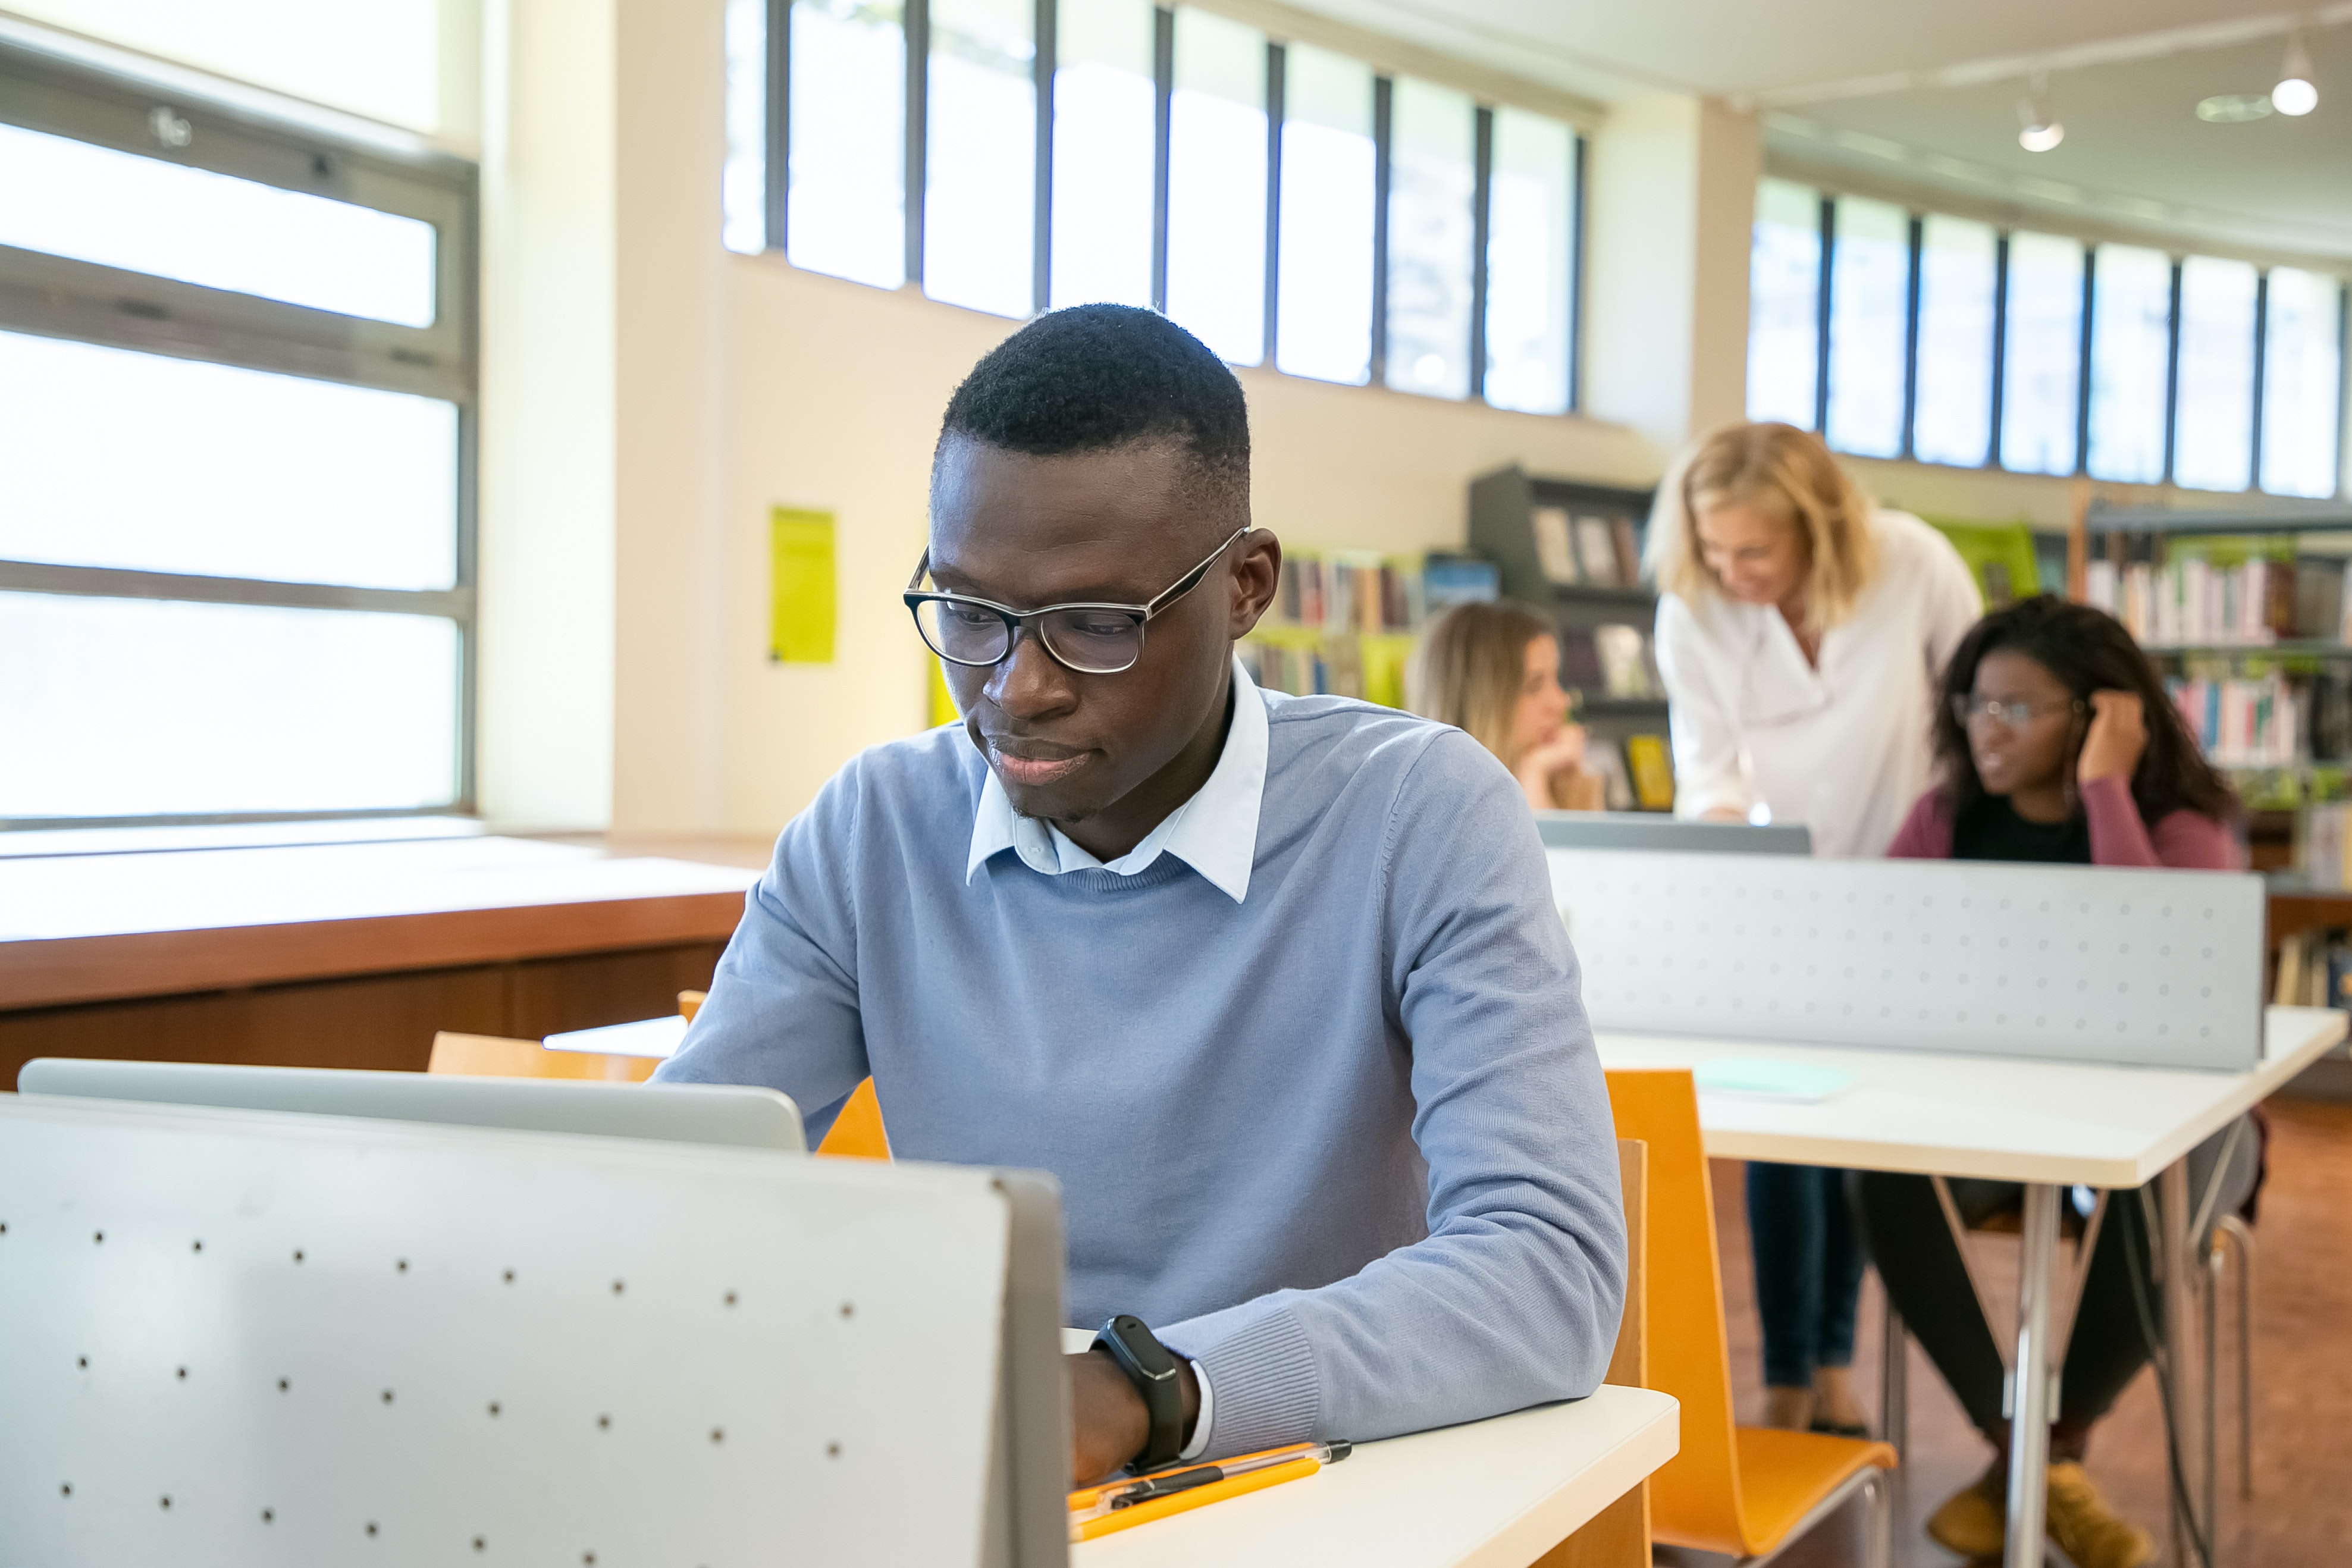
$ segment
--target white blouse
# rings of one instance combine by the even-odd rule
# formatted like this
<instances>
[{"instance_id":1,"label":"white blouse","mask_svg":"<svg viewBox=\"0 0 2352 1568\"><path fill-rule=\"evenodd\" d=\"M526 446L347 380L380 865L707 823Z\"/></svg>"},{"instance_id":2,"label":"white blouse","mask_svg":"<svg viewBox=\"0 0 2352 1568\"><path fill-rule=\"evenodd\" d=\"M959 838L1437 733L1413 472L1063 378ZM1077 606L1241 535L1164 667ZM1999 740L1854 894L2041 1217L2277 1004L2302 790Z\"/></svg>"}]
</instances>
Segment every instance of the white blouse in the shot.
<instances>
[{"instance_id":1,"label":"white blouse","mask_svg":"<svg viewBox=\"0 0 2352 1568\"><path fill-rule=\"evenodd\" d=\"M1979 590L1966 564L1944 535L1909 513L1880 510L1873 514L1880 547L1879 570L1845 622L1826 630L1812 667L1777 607L1740 604L1711 592L1690 603L1671 593L1661 595L1655 628L1656 658L1669 698L1678 816L1727 807L1750 818L1763 805L1774 823L1809 826L1816 855L1841 858L1882 855L1909 808L1930 785L1932 709L1949 655L1982 612Z\"/></svg>"}]
</instances>

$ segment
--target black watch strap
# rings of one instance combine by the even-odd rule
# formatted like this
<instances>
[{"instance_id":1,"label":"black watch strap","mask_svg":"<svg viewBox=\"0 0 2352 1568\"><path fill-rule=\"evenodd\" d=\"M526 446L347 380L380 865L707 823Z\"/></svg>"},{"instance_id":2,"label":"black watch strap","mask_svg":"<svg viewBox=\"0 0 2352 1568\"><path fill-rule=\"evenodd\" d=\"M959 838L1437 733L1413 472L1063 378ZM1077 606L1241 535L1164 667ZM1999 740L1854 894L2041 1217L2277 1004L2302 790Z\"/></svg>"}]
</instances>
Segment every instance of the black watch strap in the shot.
<instances>
[{"instance_id":1,"label":"black watch strap","mask_svg":"<svg viewBox=\"0 0 2352 1568\"><path fill-rule=\"evenodd\" d=\"M1133 1383L1145 1404L1150 1419L1150 1435L1143 1449L1129 1462L1129 1468L1140 1471L1174 1460L1182 1447L1182 1394L1178 1360L1140 1319L1129 1314L1118 1314L1108 1321L1097 1333L1093 1346L1108 1352Z\"/></svg>"}]
</instances>

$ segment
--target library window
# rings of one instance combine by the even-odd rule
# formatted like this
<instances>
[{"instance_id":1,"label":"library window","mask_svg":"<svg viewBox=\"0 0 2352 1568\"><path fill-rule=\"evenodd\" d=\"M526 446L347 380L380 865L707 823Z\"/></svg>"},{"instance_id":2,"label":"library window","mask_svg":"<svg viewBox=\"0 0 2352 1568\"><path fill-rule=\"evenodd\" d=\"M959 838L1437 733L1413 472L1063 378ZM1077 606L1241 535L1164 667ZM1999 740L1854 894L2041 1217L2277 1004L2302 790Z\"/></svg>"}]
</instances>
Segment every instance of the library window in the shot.
<instances>
[{"instance_id":1,"label":"library window","mask_svg":"<svg viewBox=\"0 0 2352 1568\"><path fill-rule=\"evenodd\" d=\"M727 145L720 174L722 245L743 254L779 254L793 266L890 289L916 282L930 299L1012 317L1097 300L1161 309L1231 363L1554 416L1576 406L1582 238L1582 142L1568 121L1422 79L1381 75L1366 63L1189 6L1156 7L1147 0L727 0Z\"/></svg>"},{"instance_id":2,"label":"library window","mask_svg":"<svg viewBox=\"0 0 2352 1568\"><path fill-rule=\"evenodd\" d=\"M1882 202L1841 196L1834 208L1830 326L1830 376L1827 439L1840 449L1865 456L1894 458L1902 453L1906 327L1911 266L1908 216L1902 208Z\"/></svg>"},{"instance_id":3,"label":"library window","mask_svg":"<svg viewBox=\"0 0 2352 1568\"><path fill-rule=\"evenodd\" d=\"M474 169L457 159L271 123L31 51L0 45L0 668L42 668L43 680L0 684L0 818L13 825L267 817L462 809L471 798L465 718L471 658Z\"/></svg>"},{"instance_id":4,"label":"library window","mask_svg":"<svg viewBox=\"0 0 2352 1568\"><path fill-rule=\"evenodd\" d=\"M2347 280L2337 275L2021 230L1842 195L1777 178L1759 183L1752 233L1747 409L1750 418L1822 428L1833 448L1862 456L2229 492L2326 498L2340 494Z\"/></svg>"},{"instance_id":5,"label":"library window","mask_svg":"<svg viewBox=\"0 0 2352 1568\"><path fill-rule=\"evenodd\" d=\"M1813 192L1785 181L1765 180L1759 188L1752 238L1747 412L1751 420L1783 422L1807 430L1815 427L1820 353L1822 229L1820 201Z\"/></svg>"}]
</instances>

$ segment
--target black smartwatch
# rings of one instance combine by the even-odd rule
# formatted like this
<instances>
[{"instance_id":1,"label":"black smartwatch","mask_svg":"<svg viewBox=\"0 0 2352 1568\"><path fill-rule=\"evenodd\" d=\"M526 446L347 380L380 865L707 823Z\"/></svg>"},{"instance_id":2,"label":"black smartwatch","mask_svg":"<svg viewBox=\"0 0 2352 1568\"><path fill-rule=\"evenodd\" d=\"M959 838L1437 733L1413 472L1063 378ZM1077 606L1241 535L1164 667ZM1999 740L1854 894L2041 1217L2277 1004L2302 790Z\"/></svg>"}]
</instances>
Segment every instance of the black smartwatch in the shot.
<instances>
[{"instance_id":1,"label":"black smartwatch","mask_svg":"<svg viewBox=\"0 0 2352 1568\"><path fill-rule=\"evenodd\" d=\"M1140 1319L1129 1314L1118 1314L1108 1321L1097 1333L1092 1347L1108 1352L1134 1384L1147 1407L1150 1432L1143 1448L1126 1468L1139 1473L1175 1459L1182 1447L1182 1394L1178 1360Z\"/></svg>"}]
</instances>

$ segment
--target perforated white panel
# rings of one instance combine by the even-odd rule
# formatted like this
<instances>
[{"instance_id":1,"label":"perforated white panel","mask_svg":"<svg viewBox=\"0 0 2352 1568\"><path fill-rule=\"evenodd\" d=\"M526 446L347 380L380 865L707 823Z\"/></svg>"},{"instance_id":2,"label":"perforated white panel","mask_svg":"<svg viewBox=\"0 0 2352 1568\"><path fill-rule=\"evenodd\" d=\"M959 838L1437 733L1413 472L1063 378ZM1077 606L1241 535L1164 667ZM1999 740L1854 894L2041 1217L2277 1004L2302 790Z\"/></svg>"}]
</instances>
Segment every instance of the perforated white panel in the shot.
<instances>
[{"instance_id":1,"label":"perforated white panel","mask_svg":"<svg viewBox=\"0 0 2352 1568\"><path fill-rule=\"evenodd\" d=\"M977 1561L1005 1273L1007 1211L984 1173L605 1139L0 1096L0 1564L511 1564L686 1568Z\"/></svg>"},{"instance_id":2,"label":"perforated white panel","mask_svg":"<svg viewBox=\"0 0 2352 1568\"><path fill-rule=\"evenodd\" d=\"M1642 1031L2245 1070L2259 1060L2264 890L2254 875L1953 862L1872 861L1551 849L1553 889L1580 960L1586 1005L1596 1026Z\"/></svg>"}]
</instances>

